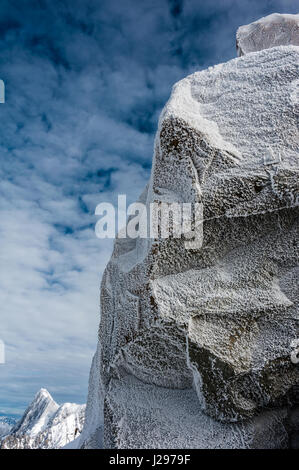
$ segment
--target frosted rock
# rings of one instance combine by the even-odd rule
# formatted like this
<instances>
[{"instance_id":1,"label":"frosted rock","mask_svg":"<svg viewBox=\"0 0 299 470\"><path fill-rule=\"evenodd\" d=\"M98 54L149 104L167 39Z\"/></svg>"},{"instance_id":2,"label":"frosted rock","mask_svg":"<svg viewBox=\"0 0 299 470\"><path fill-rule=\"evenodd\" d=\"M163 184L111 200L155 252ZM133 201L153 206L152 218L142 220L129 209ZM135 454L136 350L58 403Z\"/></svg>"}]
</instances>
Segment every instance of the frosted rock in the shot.
<instances>
[{"instance_id":1,"label":"frosted rock","mask_svg":"<svg viewBox=\"0 0 299 470\"><path fill-rule=\"evenodd\" d=\"M105 442L107 448L129 449L150 448L159 449L240 449L261 448L266 449L289 448L289 435L287 430L289 419L287 410L279 408L272 411L266 411L252 419L234 424L217 422L200 410L196 393L191 389L181 390L156 387L142 382L130 375L120 380L112 379L110 391L105 400ZM295 432L293 438L295 443Z\"/></svg>"},{"instance_id":2,"label":"frosted rock","mask_svg":"<svg viewBox=\"0 0 299 470\"><path fill-rule=\"evenodd\" d=\"M237 52L239 56L241 56L251 52L254 52L282 45L294 45L299 46L299 14L294 15L290 14L281 14L275 13L260 19L255 22L242 26L238 28L236 38Z\"/></svg>"},{"instance_id":3,"label":"frosted rock","mask_svg":"<svg viewBox=\"0 0 299 470\"><path fill-rule=\"evenodd\" d=\"M85 416L85 405L81 405L66 403L60 406L55 402L47 390L41 389L27 409L19 422L12 428L7 436L1 442L1 449L49 449L61 448L79 436L82 430Z\"/></svg>"},{"instance_id":4,"label":"frosted rock","mask_svg":"<svg viewBox=\"0 0 299 470\"><path fill-rule=\"evenodd\" d=\"M299 381L298 366L291 362L291 342L299 336L298 319L298 104L297 100L299 47L285 46L262 50L194 74L176 84L160 118L150 181L139 200L147 205L160 201L203 203L203 243L200 248L187 249L184 239L116 239L113 254L103 276L101 291L101 318L98 350L93 363L90 383L89 410L80 447L101 447L102 414L98 408L104 400L104 447L235 448L285 447L296 442L298 433L293 422L299 400L298 391Z\"/></svg>"},{"instance_id":5,"label":"frosted rock","mask_svg":"<svg viewBox=\"0 0 299 470\"><path fill-rule=\"evenodd\" d=\"M101 383L100 373L101 367L100 362L101 354L100 348L99 344L93 359L90 374L88 396L85 415L85 424L82 433L73 441L64 447L67 449L81 449L79 448L92 449L96 448L98 449L103 448L103 429L104 425L103 408L103 396L104 396Z\"/></svg>"}]
</instances>

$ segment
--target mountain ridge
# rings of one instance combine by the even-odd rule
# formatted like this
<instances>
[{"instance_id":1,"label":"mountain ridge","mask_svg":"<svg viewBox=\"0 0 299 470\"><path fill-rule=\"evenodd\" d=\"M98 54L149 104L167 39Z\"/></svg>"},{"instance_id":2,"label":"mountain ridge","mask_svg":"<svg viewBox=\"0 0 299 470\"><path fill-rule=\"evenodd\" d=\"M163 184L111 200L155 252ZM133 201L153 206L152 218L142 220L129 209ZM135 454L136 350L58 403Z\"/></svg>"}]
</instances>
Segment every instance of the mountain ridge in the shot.
<instances>
[{"instance_id":1,"label":"mountain ridge","mask_svg":"<svg viewBox=\"0 0 299 470\"><path fill-rule=\"evenodd\" d=\"M29 449L48 448L61 448L76 438L81 433L85 416L85 405L79 405L71 403L65 403L60 405L55 402L51 395L46 389L42 388L35 396L33 400L27 408L19 421L10 429L8 434L3 437L0 447L2 449L18 449L25 448Z\"/></svg>"}]
</instances>

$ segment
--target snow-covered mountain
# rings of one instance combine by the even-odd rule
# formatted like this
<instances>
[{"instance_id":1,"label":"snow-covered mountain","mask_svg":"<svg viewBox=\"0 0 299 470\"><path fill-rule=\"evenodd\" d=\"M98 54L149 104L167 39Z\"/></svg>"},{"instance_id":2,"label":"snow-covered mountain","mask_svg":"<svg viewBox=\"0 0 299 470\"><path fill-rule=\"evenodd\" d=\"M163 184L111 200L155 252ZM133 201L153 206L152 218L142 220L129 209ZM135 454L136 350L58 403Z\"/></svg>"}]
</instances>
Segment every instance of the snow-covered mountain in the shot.
<instances>
[{"instance_id":1,"label":"snow-covered mountain","mask_svg":"<svg viewBox=\"0 0 299 470\"><path fill-rule=\"evenodd\" d=\"M262 18L252 23L239 27L236 36L237 52L240 57L248 53L259 51L270 48L285 45L283 46L292 45L299 46L299 14L295 15L287 14L279 14L275 13Z\"/></svg>"},{"instance_id":2,"label":"snow-covered mountain","mask_svg":"<svg viewBox=\"0 0 299 470\"><path fill-rule=\"evenodd\" d=\"M57 448L61 448L76 438L81 433L84 421L85 411L85 405L80 405L68 403L59 406L53 399L47 390L41 389L27 409L21 419L10 431L2 441L1 446L2 449L18 449Z\"/></svg>"},{"instance_id":3,"label":"snow-covered mountain","mask_svg":"<svg viewBox=\"0 0 299 470\"><path fill-rule=\"evenodd\" d=\"M1 439L9 433L14 425L16 424L16 420L15 419L8 416L0 416L0 439Z\"/></svg>"}]
</instances>

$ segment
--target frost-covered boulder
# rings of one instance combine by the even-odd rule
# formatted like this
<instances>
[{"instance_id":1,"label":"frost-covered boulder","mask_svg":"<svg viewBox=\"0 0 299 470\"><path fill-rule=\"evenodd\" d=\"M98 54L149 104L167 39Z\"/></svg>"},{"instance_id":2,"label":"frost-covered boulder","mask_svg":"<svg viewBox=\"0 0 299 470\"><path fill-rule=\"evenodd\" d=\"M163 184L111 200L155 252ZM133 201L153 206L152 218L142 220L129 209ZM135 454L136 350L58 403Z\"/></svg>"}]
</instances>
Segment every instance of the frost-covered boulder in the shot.
<instances>
[{"instance_id":1,"label":"frost-covered boulder","mask_svg":"<svg viewBox=\"0 0 299 470\"><path fill-rule=\"evenodd\" d=\"M254 52L282 45L294 45L299 46L299 14L294 15L290 14L281 14L275 13L249 24L239 27L237 31L237 51L239 56L241 56L251 52Z\"/></svg>"},{"instance_id":2,"label":"frost-covered boulder","mask_svg":"<svg viewBox=\"0 0 299 470\"><path fill-rule=\"evenodd\" d=\"M79 436L82 430L85 416L85 405L81 405L66 403L60 406L55 402L47 390L41 388L19 422L11 429L9 434L1 441L1 449L54 449L61 448Z\"/></svg>"},{"instance_id":3,"label":"frost-covered boulder","mask_svg":"<svg viewBox=\"0 0 299 470\"><path fill-rule=\"evenodd\" d=\"M263 50L196 73L177 83L161 115L155 143L155 152L150 180L139 200L148 206L154 202L203 203L203 239L201 245L191 247L182 239L171 237L167 239L118 239L102 280L99 347L92 365L88 415L80 446L97 448L102 416L97 407L104 401L104 443L105 447L194 448L266 448L287 447L296 441L298 430L295 426L299 379L298 366L291 361L291 343L298 335L298 118L299 48L291 45Z\"/></svg>"}]
</instances>

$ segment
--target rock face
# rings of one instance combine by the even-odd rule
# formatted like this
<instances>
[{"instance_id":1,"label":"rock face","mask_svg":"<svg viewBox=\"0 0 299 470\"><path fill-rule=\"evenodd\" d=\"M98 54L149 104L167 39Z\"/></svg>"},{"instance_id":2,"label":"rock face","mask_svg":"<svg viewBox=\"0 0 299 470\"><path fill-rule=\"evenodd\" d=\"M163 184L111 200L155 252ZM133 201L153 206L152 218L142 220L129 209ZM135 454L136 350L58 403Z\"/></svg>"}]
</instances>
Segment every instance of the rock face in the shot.
<instances>
[{"instance_id":1,"label":"rock face","mask_svg":"<svg viewBox=\"0 0 299 470\"><path fill-rule=\"evenodd\" d=\"M282 45L294 45L299 46L299 14L295 15L287 14L278 14L276 13L260 19L257 21L248 25L242 26L237 30L237 51L239 56L269 48Z\"/></svg>"},{"instance_id":2,"label":"rock face","mask_svg":"<svg viewBox=\"0 0 299 470\"><path fill-rule=\"evenodd\" d=\"M11 429L9 434L1 441L1 449L51 449L60 448L72 441L81 433L83 427L85 411L85 405L79 405L67 403L60 406L54 401L47 390L41 389L25 412L21 420Z\"/></svg>"},{"instance_id":3,"label":"rock face","mask_svg":"<svg viewBox=\"0 0 299 470\"><path fill-rule=\"evenodd\" d=\"M267 49L235 59L189 76L175 85L172 94L161 115L155 143L155 153L150 181L140 199L147 207L154 202L203 203L203 241L200 247L189 249L184 240L171 237L167 239L117 239L112 257L102 279L99 345L92 367L86 428L77 444L82 447L100 447L101 412L98 408L104 401L104 446L120 448L282 448L298 445L298 366L291 361L291 342L299 337L298 324L298 121L299 47L291 46L270 47L268 40L263 44ZM239 43L244 55L245 45L239 31Z\"/></svg>"}]
</instances>

